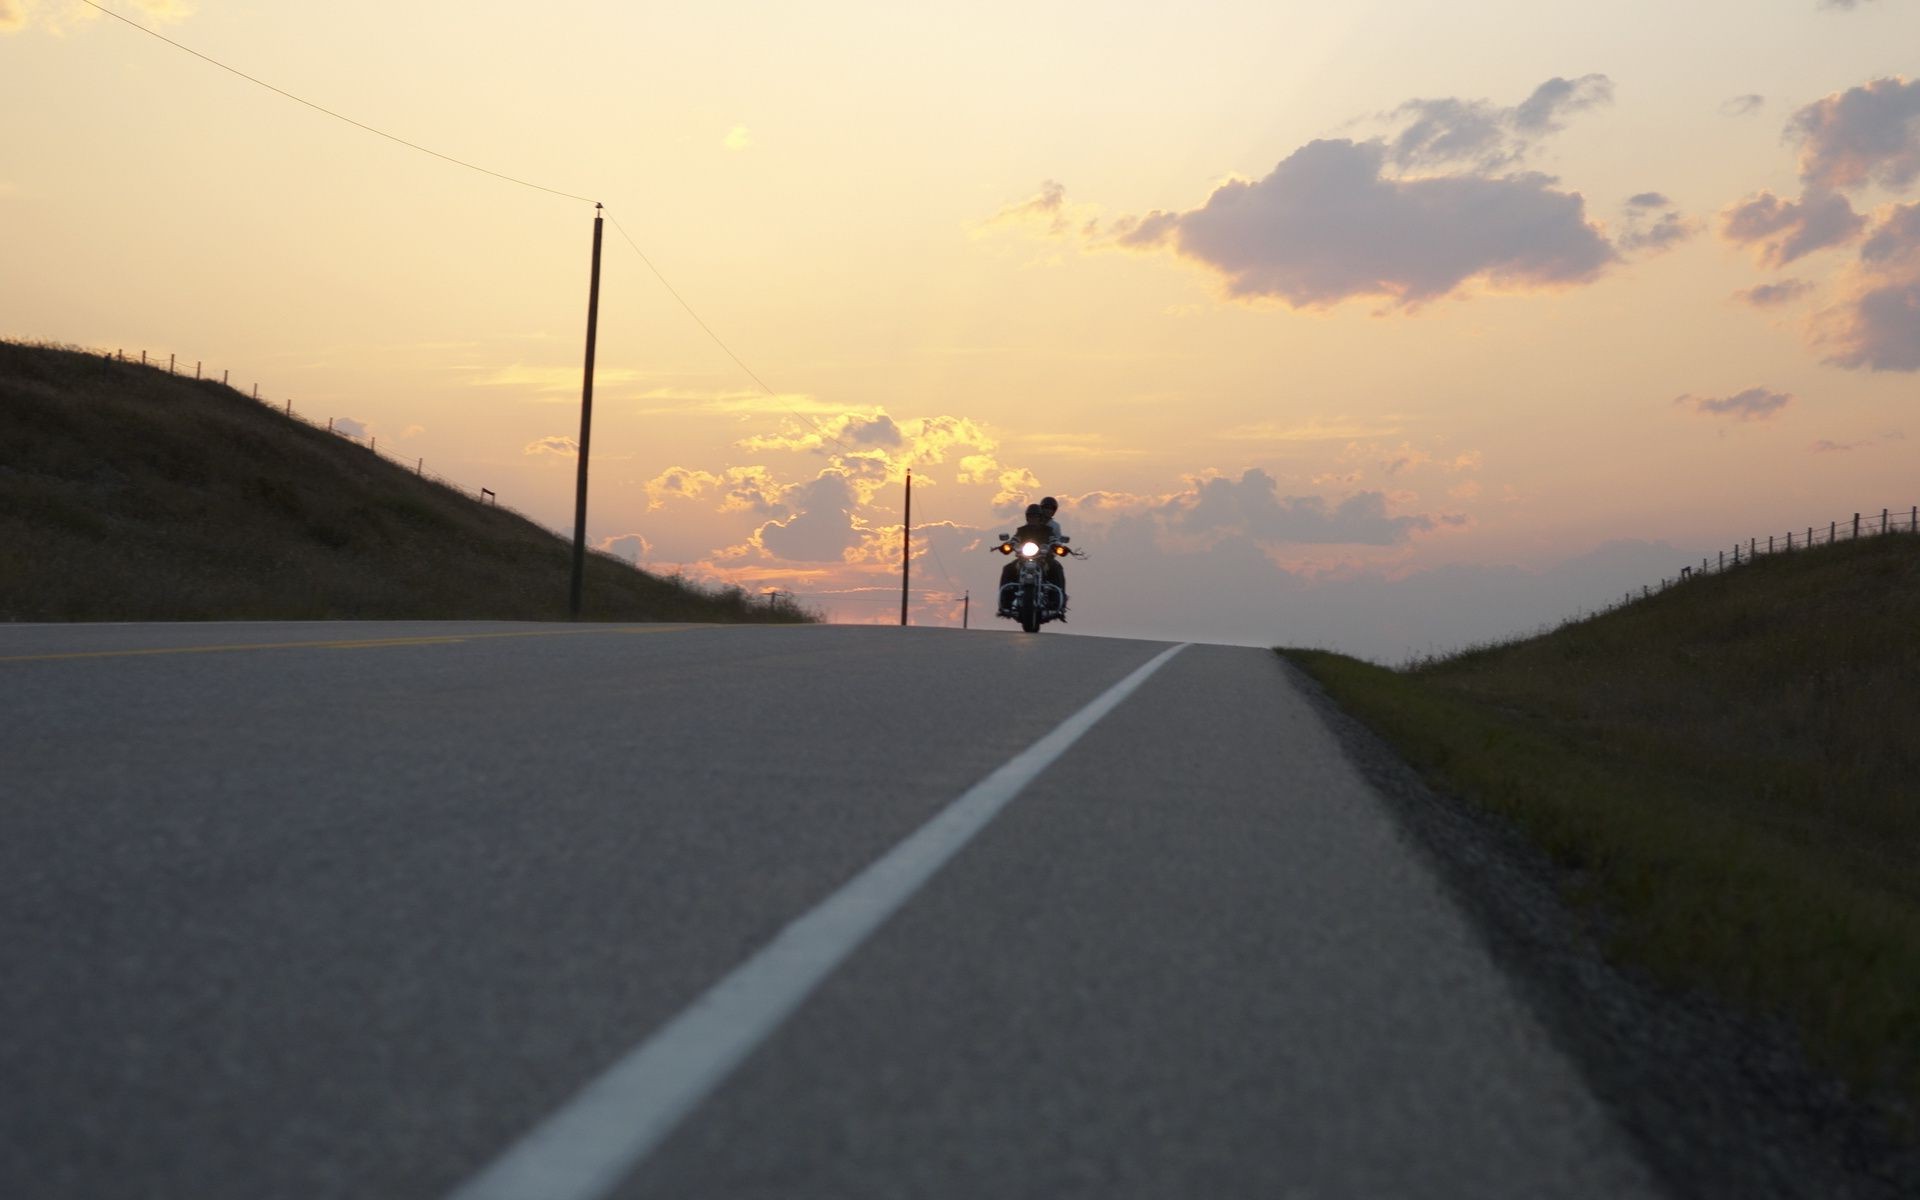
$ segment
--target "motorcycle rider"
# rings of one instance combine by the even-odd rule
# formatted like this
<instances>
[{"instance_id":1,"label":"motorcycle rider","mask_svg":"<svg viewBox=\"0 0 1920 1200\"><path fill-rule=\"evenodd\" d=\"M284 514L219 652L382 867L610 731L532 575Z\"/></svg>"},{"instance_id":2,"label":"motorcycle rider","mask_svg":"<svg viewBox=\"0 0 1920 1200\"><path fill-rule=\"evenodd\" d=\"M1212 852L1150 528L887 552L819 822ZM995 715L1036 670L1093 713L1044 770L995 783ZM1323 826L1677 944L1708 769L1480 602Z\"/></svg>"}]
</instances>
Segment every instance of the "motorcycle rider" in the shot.
<instances>
[{"instance_id":1,"label":"motorcycle rider","mask_svg":"<svg viewBox=\"0 0 1920 1200\"><path fill-rule=\"evenodd\" d=\"M1048 495L1037 503L1028 505L1025 511L1025 523L1013 533L1012 541L1017 545L1024 541L1033 541L1046 548L1062 538L1061 527L1055 518L1058 508L1058 500ZM1060 589L1062 615L1059 619L1065 621L1066 597L1064 573L1058 556L1048 553L1044 567L1048 581ZM1001 579L1001 595L1003 602L1006 596L1006 586L1014 581L1018 566L1017 560L1008 562L1003 568ZM1011 616L1011 610L1002 603L998 615Z\"/></svg>"}]
</instances>

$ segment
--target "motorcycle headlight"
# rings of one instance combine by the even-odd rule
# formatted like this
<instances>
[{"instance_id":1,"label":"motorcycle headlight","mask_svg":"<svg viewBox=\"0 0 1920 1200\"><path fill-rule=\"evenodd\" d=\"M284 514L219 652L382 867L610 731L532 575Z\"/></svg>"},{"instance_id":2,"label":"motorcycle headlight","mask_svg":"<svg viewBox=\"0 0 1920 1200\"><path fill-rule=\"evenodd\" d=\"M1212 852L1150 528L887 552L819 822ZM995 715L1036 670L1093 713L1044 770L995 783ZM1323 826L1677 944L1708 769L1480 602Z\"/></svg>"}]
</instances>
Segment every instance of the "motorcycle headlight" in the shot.
<instances>
[{"instance_id":1,"label":"motorcycle headlight","mask_svg":"<svg viewBox=\"0 0 1920 1200\"><path fill-rule=\"evenodd\" d=\"M1024 557L1030 558L1036 556L1039 552L1039 546L1035 543L1030 541L1023 543L1020 547L1020 554Z\"/></svg>"}]
</instances>

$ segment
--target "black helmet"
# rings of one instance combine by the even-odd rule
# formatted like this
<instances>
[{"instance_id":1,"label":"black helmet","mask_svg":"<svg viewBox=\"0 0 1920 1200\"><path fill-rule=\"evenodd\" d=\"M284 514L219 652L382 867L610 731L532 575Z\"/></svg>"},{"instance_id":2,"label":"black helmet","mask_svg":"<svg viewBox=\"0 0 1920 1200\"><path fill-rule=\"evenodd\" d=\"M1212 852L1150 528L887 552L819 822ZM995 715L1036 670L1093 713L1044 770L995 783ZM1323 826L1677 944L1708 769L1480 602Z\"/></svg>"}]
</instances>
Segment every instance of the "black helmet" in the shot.
<instances>
[{"instance_id":1,"label":"black helmet","mask_svg":"<svg viewBox=\"0 0 1920 1200\"><path fill-rule=\"evenodd\" d=\"M1039 503L1039 507L1043 508L1050 515L1057 511L1059 506L1057 501L1054 497L1048 496L1042 499Z\"/></svg>"},{"instance_id":2,"label":"black helmet","mask_svg":"<svg viewBox=\"0 0 1920 1200\"><path fill-rule=\"evenodd\" d=\"M1028 522L1037 523L1045 522L1047 512L1041 504L1029 504L1024 512Z\"/></svg>"}]
</instances>

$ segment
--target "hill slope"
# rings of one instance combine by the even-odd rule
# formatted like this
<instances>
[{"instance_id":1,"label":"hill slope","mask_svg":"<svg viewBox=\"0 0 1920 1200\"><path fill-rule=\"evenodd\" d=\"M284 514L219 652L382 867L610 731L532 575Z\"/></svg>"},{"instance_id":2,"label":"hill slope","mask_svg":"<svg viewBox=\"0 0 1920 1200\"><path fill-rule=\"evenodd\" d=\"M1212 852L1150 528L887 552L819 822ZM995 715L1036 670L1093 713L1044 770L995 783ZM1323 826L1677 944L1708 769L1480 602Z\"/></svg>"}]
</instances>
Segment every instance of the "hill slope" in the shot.
<instances>
[{"instance_id":1,"label":"hill slope","mask_svg":"<svg viewBox=\"0 0 1920 1200\"><path fill-rule=\"evenodd\" d=\"M1892 534L1766 557L1536 638L1477 650L1398 673L1319 651L1285 651L1439 786L1508 816L1568 869L1580 899L1605 916L1616 935L1610 951L1679 987L1703 987L1761 1015L1790 1017L1814 1049L1860 1084L1904 1093L1920 1117L1920 738L1912 729L1920 699L1920 536Z\"/></svg>"},{"instance_id":2,"label":"hill slope","mask_svg":"<svg viewBox=\"0 0 1920 1200\"><path fill-rule=\"evenodd\" d=\"M68 620L332 618L565 619L571 545L525 519L413 474L348 440L288 418L219 383L191 380L82 352L0 342L0 620ZM769 608L736 591L710 593L652 576L597 553L588 560L582 616L598 620L736 621L808 619L790 606Z\"/></svg>"}]
</instances>

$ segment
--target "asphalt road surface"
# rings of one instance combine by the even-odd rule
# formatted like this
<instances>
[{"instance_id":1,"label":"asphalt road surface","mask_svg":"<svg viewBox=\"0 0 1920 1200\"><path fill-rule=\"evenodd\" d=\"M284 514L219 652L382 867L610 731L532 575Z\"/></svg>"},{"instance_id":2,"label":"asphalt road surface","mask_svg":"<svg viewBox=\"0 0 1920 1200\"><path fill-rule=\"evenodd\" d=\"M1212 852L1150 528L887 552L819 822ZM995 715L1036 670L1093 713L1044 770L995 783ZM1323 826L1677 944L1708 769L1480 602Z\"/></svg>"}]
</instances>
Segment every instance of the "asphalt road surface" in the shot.
<instances>
[{"instance_id":1,"label":"asphalt road surface","mask_svg":"<svg viewBox=\"0 0 1920 1200\"><path fill-rule=\"evenodd\" d=\"M1654 1194L1651 1178L1272 655L1253 649L896 628L251 623L0 627L0 1196L29 1198L596 1197L1620 1197Z\"/></svg>"}]
</instances>

